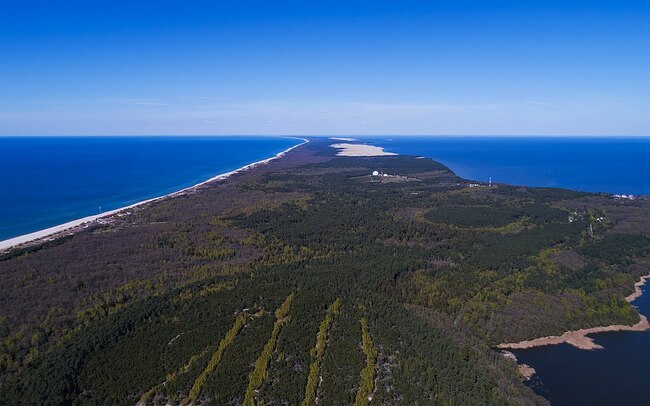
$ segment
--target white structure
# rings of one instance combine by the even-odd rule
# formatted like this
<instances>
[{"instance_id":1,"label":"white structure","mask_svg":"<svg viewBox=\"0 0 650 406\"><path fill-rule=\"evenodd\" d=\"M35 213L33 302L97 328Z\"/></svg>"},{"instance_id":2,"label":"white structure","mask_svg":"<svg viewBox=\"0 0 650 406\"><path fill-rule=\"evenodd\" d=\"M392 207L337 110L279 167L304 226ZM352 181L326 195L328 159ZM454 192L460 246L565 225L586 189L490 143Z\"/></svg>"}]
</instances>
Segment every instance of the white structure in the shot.
<instances>
[{"instance_id":1,"label":"white structure","mask_svg":"<svg viewBox=\"0 0 650 406\"><path fill-rule=\"evenodd\" d=\"M377 171L373 171L372 176L379 176L379 172Z\"/></svg>"},{"instance_id":2,"label":"white structure","mask_svg":"<svg viewBox=\"0 0 650 406\"><path fill-rule=\"evenodd\" d=\"M635 199L634 195L630 194L631 195L621 194L623 195L618 194L614 194L613 196L614 198L623 199L635 200Z\"/></svg>"}]
</instances>

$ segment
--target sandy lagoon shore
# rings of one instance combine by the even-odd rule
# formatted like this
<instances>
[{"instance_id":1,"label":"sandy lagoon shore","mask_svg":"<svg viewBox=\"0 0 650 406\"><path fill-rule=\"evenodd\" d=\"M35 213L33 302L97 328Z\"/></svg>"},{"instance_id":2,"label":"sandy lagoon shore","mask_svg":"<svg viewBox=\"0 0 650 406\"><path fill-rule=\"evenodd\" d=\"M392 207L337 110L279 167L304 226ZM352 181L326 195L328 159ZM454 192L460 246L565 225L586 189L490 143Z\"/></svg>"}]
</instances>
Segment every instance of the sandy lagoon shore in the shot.
<instances>
[{"instance_id":1,"label":"sandy lagoon shore","mask_svg":"<svg viewBox=\"0 0 650 406\"><path fill-rule=\"evenodd\" d=\"M399 154L383 151L385 150L381 147L363 144L337 143L330 146L339 150L336 155L339 156L393 156Z\"/></svg>"},{"instance_id":2,"label":"sandy lagoon shore","mask_svg":"<svg viewBox=\"0 0 650 406\"><path fill-rule=\"evenodd\" d=\"M507 343L499 344L496 348L503 349L525 349L540 346L566 343L580 349L587 350L602 349L603 347L595 343L593 339L587 335L591 334L615 331L643 331L650 330L650 323L645 315L640 314L640 321L632 326L626 325L615 325L595 327L573 331L569 331L559 336L550 336L527 340L516 343ZM640 296L642 293L641 287L650 279L650 275L642 276L639 282L635 282L635 292L626 297L626 301L631 302Z\"/></svg>"},{"instance_id":3,"label":"sandy lagoon shore","mask_svg":"<svg viewBox=\"0 0 650 406\"><path fill-rule=\"evenodd\" d=\"M0 251L7 250L24 244L35 243L52 240L59 237L72 234L84 228L92 223L99 222L113 216L125 214L129 210L148 203L189 193L206 184L217 181L221 181L235 174L267 163L283 156L292 150L308 142L308 140L301 138L302 142L283 151L270 158L254 162L232 171L215 176L209 179L189 187L161 196L138 202L134 204L98 214L89 216L45 229L27 234L0 241Z\"/></svg>"}]
</instances>

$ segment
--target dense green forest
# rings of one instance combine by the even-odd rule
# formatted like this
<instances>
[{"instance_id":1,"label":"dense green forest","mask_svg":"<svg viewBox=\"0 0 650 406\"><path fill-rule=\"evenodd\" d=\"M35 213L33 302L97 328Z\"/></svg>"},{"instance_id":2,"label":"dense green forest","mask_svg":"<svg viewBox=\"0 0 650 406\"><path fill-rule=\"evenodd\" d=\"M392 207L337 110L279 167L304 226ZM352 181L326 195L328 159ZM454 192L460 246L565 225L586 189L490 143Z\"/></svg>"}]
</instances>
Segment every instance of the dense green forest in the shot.
<instances>
[{"instance_id":1,"label":"dense green forest","mask_svg":"<svg viewBox=\"0 0 650 406\"><path fill-rule=\"evenodd\" d=\"M635 324L639 313L623 299L650 266L650 201L616 201L608 196L555 189L484 185L472 187L436 161L408 156L337 157L326 139L315 138L280 159L178 197L153 202L128 214L67 237L0 253L0 404L83 404L346 405L350 404L467 405L528 405L548 403L525 386L514 363L493 349L496 344L558 334L568 330L616 323ZM373 169L400 176L370 177Z\"/></svg>"}]
</instances>

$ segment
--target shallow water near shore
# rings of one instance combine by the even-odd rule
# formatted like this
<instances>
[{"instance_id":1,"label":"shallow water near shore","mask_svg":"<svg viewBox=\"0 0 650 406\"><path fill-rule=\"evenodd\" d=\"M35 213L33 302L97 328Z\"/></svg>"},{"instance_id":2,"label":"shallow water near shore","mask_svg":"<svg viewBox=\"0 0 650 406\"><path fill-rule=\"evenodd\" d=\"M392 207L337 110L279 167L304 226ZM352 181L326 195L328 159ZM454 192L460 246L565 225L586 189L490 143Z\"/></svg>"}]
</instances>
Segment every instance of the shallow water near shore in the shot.
<instances>
[{"instance_id":1,"label":"shallow water near shore","mask_svg":"<svg viewBox=\"0 0 650 406\"><path fill-rule=\"evenodd\" d=\"M536 392L550 400L553 405L630 405L650 405L650 331L642 332L610 332L591 335L597 344L603 345L604 349L588 351L578 349L568 344L553 345L521 350L512 350L520 362L531 365L537 373L528 383ZM642 287L643 294L632 303L643 314L650 315L650 290L647 283Z\"/></svg>"},{"instance_id":2,"label":"shallow water near shore","mask_svg":"<svg viewBox=\"0 0 650 406\"><path fill-rule=\"evenodd\" d=\"M201 182L219 174L231 171L251 163L271 157L303 141L293 138L267 137L0 137L0 241L81 218L122 207L151 198L165 195Z\"/></svg>"}]
</instances>

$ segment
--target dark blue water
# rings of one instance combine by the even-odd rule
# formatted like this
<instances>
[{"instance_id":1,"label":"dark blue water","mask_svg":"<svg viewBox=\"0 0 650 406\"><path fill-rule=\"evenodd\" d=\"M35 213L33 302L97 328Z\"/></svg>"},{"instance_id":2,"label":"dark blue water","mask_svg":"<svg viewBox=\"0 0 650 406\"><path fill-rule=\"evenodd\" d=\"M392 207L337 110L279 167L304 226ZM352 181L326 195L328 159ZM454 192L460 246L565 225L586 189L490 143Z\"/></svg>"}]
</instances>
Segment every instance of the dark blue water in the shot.
<instances>
[{"instance_id":1,"label":"dark blue water","mask_svg":"<svg viewBox=\"0 0 650 406\"><path fill-rule=\"evenodd\" d=\"M513 351L520 362L533 366L538 373L529 383L536 392L550 400L553 405L575 406L580 405L634 405L645 406L650 405L650 331L643 332L610 332L591 335L605 349L589 351L581 350L566 344ZM650 315L650 290L646 284L644 294L633 303L642 314Z\"/></svg>"},{"instance_id":2,"label":"dark blue water","mask_svg":"<svg viewBox=\"0 0 650 406\"><path fill-rule=\"evenodd\" d=\"M583 191L625 194L650 194L650 137L380 137L361 139L384 147L388 151L403 154L420 155L432 158L448 166L461 177L487 182L490 176L496 182L521 185L565 188Z\"/></svg>"},{"instance_id":3,"label":"dark blue water","mask_svg":"<svg viewBox=\"0 0 650 406\"><path fill-rule=\"evenodd\" d=\"M0 137L0 241L101 212L118 208L143 200L167 194L253 162L270 157L300 142L296 139L260 137Z\"/></svg>"}]
</instances>

